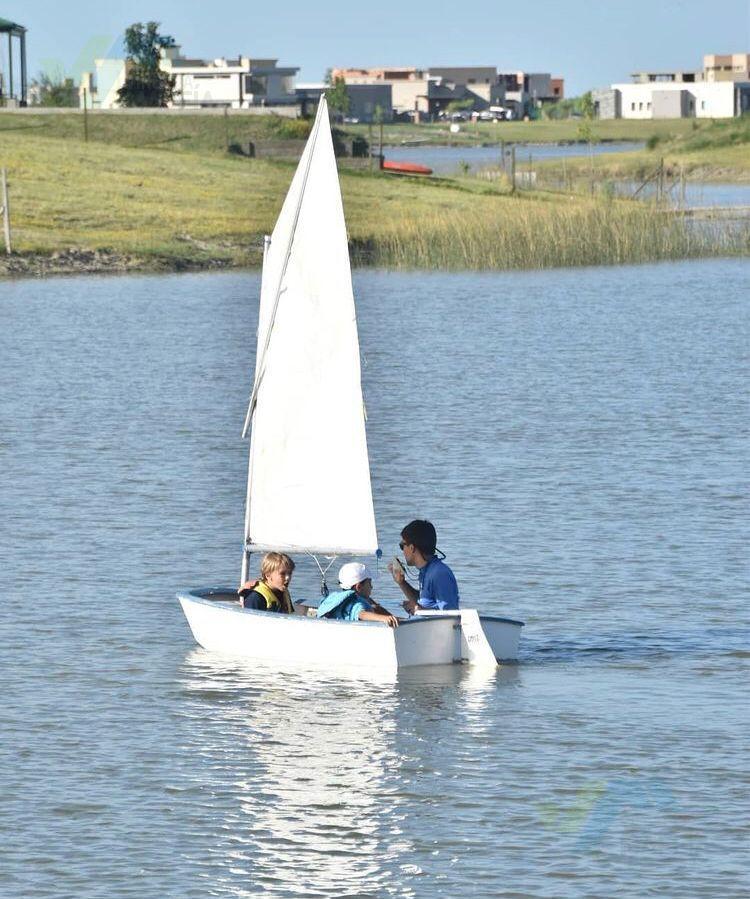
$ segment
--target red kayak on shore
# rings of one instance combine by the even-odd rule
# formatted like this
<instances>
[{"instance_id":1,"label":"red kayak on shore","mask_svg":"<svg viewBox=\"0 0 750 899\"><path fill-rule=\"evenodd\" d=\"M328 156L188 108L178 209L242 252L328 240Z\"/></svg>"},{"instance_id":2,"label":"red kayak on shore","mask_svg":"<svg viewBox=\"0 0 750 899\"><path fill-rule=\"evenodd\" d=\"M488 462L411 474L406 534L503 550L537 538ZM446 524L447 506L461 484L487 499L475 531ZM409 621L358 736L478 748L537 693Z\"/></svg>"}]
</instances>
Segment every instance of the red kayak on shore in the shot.
<instances>
[{"instance_id":1,"label":"red kayak on shore","mask_svg":"<svg viewBox=\"0 0 750 899\"><path fill-rule=\"evenodd\" d=\"M431 175L433 170L426 166L420 164L403 161L395 161L383 160L381 168L385 171L397 174L414 175Z\"/></svg>"}]
</instances>

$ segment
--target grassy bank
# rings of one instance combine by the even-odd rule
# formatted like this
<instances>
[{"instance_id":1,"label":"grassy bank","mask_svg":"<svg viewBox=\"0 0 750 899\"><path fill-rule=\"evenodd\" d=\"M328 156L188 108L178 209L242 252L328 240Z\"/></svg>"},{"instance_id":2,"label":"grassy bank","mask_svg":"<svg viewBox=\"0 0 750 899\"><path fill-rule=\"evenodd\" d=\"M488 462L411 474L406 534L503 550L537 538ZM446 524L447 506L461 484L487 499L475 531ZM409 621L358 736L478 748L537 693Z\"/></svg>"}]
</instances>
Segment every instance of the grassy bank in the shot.
<instances>
[{"instance_id":1,"label":"grassy bank","mask_svg":"<svg viewBox=\"0 0 750 899\"><path fill-rule=\"evenodd\" d=\"M586 179L592 177L619 180L640 180L647 177L663 161L668 174L676 177L682 174L691 180L726 182L750 182L750 115L735 119L710 121L688 120L690 127L682 133L661 136L656 132L650 136L647 147L641 151L596 156L592 159L584 155L572 159L549 161L538 165L539 172L549 179L563 180L567 177ZM599 122L593 126L594 136L599 137Z\"/></svg>"},{"instance_id":2,"label":"grassy bank","mask_svg":"<svg viewBox=\"0 0 750 899\"><path fill-rule=\"evenodd\" d=\"M0 138L17 134L31 141L62 140L76 143L83 142L86 131L89 142L119 147L147 148L189 152L218 153L225 152L230 144L251 141L306 139L312 124L308 121L261 115L234 115L166 114L90 113L85 119L81 112L75 111L46 114L25 110L21 112L0 112Z\"/></svg>"},{"instance_id":3,"label":"grassy bank","mask_svg":"<svg viewBox=\"0 0 750 899\"><path fill-rule=\"evenodd\" d=\"M579 119L549 120L489 123L461 123L459 134L451 134L448 124L396 124L384 126L384 144L397 145L406 142L461 145L484 144L497 144L501 142L542 143L575 142L581 140L583 122ZM599 139L606 141L628 141L645 142L654 135L665 140L689 133L691 126L689 119L645 121L619 119L596 121L594 127ZM347 132L368 136L370 129L368 125L346 126ZM373 126L372 131L376 144L378 139L378 128Z\"/></svg>"},{"instance_id":4,"label":"grassy bank","mask_svg":"<svg viewBox=\"0 0 750 899\"><path fill-rule=\"evenodd\" d=\"M189 113L171 114L91 113L87 118L89 140L119 146L163 148L191 152L225 150L229 143L256 140L305 138L310 123L271 116L248 115L235 112L226 116ZM539 143L575 142L581 140L583 121L578 119L522 122L479 123L461 123L459 134L451 134L448 124L387 124L382 127L385 145L400 145L403 141L444 145L498 144L502 142ZM82 140L84 135L84 117L78 110L50 115L26 110L22 112L0 112L0 136L7 132L21 132L37 138ZM663 142L690 136L696 120L619 120L594 121L593 127L599 141L645 141L655 138ZM371 137L377 146L379 138L379 126L345 125L342 130L352 135Z\"/></svg>"},{"instance_id":5,"label":"grassy bank","mask_svg":"<svg viewBox=\"0 0 750 899\"><path fill-rule=\"evenodd\" d=\"M270 233L294 169L294 164L242 158L218 151L172 151L172 144L137 148L10 130L0 132L0 158L9 175L15 256L2 260L5 271L166 269L254 265L260 261L262 234ZM747 251L747 239L736 237L697 238L683 222L667 221L661 213L626 202L573 198L540 192L508 196L506 186L472 179L395 179L386 175L344 171L341 178L349 232L356 260L363 263L432 268L509 268L639 261Z\"/></svg>"}]
</instances>

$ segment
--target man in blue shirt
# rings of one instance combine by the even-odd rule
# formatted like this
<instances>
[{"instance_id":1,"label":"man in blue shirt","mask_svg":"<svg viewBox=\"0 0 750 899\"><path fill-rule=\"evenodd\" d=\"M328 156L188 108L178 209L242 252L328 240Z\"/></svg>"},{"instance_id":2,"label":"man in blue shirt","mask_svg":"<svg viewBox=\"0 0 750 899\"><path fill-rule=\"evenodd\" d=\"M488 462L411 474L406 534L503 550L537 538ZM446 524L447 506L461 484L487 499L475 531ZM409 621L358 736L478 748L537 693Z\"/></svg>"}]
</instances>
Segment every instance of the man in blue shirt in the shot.
<instances>
[{"instance_id":1,"label":"man in blue shirt","mask_svg":"<svg viewBox=\"0 0 750 899\"><path fill-rule=\"evenodd\" d=\"M410 614L414 614L421 609L428 610L454 610L459 608L459 593L455 577L450 569L436 554L436 545L437 541L435 527L428 521L416 520L409 523L401 532L401 540L399 545L404 554L407 565L416 566L419 571L419 590L412 586L406 580L404 569L398 563L389 566L394 579L406 597L403 607Z\"/></svg>"}]
</instances>

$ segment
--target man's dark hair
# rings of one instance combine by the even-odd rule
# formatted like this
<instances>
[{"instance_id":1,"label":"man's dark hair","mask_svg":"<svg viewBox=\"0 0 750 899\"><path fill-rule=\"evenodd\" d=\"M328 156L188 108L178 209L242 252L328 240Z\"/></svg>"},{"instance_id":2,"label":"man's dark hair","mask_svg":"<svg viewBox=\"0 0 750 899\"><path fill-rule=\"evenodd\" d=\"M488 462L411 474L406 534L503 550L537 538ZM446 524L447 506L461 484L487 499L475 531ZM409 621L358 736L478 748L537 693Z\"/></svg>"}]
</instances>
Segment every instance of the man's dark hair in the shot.
<instances>
[{"instance_id":1,"label":"man's dark hair","mask_svg":"<svg viewBox=\"0 0 750 899\"><path fill-rule=\"evenodd\" d=\"M435 528L431 522L424 520L414 520L405 526L401 533L402 540L408 544L414 545L424 556L429 556L435 553L437 540Z\"/></svg>"}]
</instances>

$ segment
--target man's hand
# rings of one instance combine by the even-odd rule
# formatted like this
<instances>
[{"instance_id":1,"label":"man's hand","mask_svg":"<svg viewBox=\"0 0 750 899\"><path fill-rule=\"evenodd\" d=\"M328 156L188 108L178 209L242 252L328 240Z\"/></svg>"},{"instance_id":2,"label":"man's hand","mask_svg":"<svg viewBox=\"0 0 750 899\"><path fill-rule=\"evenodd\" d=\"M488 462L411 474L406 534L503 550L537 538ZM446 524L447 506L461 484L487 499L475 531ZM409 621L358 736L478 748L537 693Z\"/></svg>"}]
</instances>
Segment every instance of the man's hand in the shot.
<instances>
[{"instance_id":1,"label":"man's hand","mask_svg":"<svg viewBox=\"0 0 750 899\"><path fill-rule=\"evenodd\" d=\"M410 599L406 599L402 604L402 606L407 613L411 615L415 615L418 605L416 600Z\"/></svg>"},{"instance_id":2,"label":"man's hand","mask_svg":"<svg viewBox=\"0 0 750 899\"><path fill-rule=\"evenodd\" d=\"M395 582L400 586L405 582L405 574L401 565L395 560L388 564L388 568Z\"/></svg>"}]
</instances>

